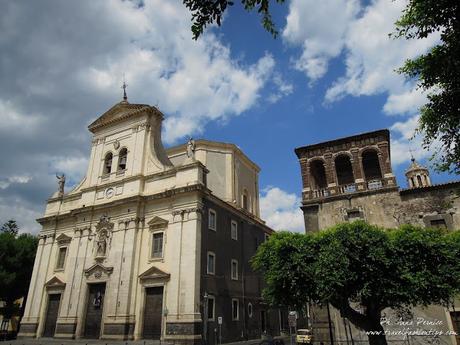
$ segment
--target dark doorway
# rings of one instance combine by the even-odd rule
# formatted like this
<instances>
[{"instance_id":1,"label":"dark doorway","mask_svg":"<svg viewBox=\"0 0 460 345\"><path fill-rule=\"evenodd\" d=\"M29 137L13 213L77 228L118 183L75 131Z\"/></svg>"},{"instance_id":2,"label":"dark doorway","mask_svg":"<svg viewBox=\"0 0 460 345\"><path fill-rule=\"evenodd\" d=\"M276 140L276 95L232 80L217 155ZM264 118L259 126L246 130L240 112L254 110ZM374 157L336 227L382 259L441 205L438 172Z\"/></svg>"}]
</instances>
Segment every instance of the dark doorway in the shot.
<instances>
[{"instance_id":1,"label":"dark doorway","mask_svg":"<svg viewBox=\"0 0 460 345\"><path fill-rule=\"evenodd\" d=\"M260 312L261 328L261 332L263 333L267 331L266 318L266 312L265 310L261 310Z\"/></svg>"},{"instance_id":2,"label":"dark doorway","mask_svg":"<svg viewBox=\"0 0 460 345\"><path fill-rule=\"evenodd\" d=\"M382 177L381 170L379 162L379 160L377 152L373 150L365 151L362 155L362 162L364 173L367 182L368 181L374 179L381 179Z\"/></svg>"},{"instance_id":3,"label":"dark doorway","mask_svg":"<svg viewBox=\"0 0 460 345\"><path fill-rule=\"evenodd\" d=\"M43 337L53 337L55 333L56 325L58 314L61 296L61 294L50 294L48 298L48 303L44 328Z\"/></svg>"},{"instance_id":4,"label":"dark doorway","mask_svg":"<svg viewBox=\"0 0 460 345\"><path fill-rule=\"evenodd\" d=\"M354 184L354 179L353 170L351 162L350 157L346 155L339 155L335 160L335 165L338 183L338 185Z\"/></svg>"},{"instance_id":5,"label":"dark doorway","mask_svg":"<svg viewBox=\"0 0 460 345\"><path fill-rule=\"evenodd\" d=\"M145 298L144 317L143 334L143 338L148 339L160 339L161 335L162 308L163 294L163 287L152 287L145 289Z\"/></svg>"},{"instance_id":6,"label":"dark doorway","mask_svg":"<svg viewBox=\"0 0 460 345\"><path fill-rule=\"evenodd\" d=\"M89 294L87 304L86 316L85 321L85 325L84 338L98 339L100 337L101 329L101 325L103 309L104 299L106 284L103 283L99 284L89 284Z\"/></svg>"}]
</instances>

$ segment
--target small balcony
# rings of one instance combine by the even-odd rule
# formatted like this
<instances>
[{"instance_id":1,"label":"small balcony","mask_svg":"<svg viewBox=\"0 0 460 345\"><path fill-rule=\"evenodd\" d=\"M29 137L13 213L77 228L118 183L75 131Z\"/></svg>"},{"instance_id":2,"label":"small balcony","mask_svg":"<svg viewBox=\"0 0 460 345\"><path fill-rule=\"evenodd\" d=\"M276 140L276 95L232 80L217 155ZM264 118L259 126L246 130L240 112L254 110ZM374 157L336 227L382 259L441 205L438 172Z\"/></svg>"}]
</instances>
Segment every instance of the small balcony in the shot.
<instances>
[{"instance_id":1,"label":"small balcony","mask_svg":"<svg viewBox=\"0 0 460 345\"><path fill-rule=\"evenodd\" d=\"M329 196L330 194L329 190L326 188L321 188L323 189L313 190L313 197L316 198L320 198Z\"/></svg>"},{"instance_id":2,"label":"small balcony","mask_svg":"<svg viewBox=\"0 0 460 345\"><path fill-rule=\"evenodd\" d=\"M375 190L383 188L384 184L382 179L375 179L367 182L367 189L370 190Z\"/></svg>"},{"instance_id":3,"label":"small balcony","mask_svg":"<svg viewBox=\"0 0 460 345\"><path fill-rule=\"evenodd\" d=\"M321 199L333 196L335 196L356 193L356 192L375 191L384 188L389 184L383 179L373 179L365 182L344 184L337 186L326 188L322 188L314 189L308 192L303 192L303 199L306 200Z\"/></svg>"},{"instance_id":4,"label":"small balcony","mask_svg":"<svg viewBox=\"0 0 460 345\"><path fill-rule=\"evenodd\" d=\"M356 184L353 183L353 184L340 185L338 188L339 190L339 194L342 194L353 193L357 191L357 187Z\"/></svg>"}]
</instances>

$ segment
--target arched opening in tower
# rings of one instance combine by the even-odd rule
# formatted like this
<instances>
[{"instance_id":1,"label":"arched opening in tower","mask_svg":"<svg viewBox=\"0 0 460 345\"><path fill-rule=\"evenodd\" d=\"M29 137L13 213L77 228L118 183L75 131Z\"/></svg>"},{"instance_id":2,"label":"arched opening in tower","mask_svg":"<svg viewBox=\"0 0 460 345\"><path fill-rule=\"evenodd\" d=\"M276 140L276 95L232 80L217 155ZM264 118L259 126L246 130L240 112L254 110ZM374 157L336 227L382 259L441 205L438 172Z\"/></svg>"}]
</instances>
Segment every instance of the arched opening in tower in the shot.
<instances>
[{"instance_id":1,"label":"arched opening in tower","mask_svg":"<svg viewBox=\"0 0 460 345\"><path fill-rule=\"evenodd\" d=\"M338 183L340 185L352 184L355 182L354 177L353 170L350 158L348 155L339 155L335 160L335 166Z\"/></svg>"},{"instance_id":2,"label":"arched opening in tower","mask_svg":"<svg viewBox=\"0 0 460 345\"><path fill-rule=\"evenodd\" d=\"M327 188L327 182L325 169L323 161L319 160L314 160L314 161L310 163L310 172L312 180L312 186L313 190L324 189L322 188Z\"/></svg>"},{"instance_id":3,"label":"arched opening in tower","mask_svg":"<svg viewBox=\"0 0 460 345\"><path fill-rule=\"evenodd\" d=\"M375 179L381 179L382 177L381 169L377 152L374 150L367 150L369 151L365 151L362 155L362 164L365 177L366 181L372 180Z\"/></svg>"}]
</instances>

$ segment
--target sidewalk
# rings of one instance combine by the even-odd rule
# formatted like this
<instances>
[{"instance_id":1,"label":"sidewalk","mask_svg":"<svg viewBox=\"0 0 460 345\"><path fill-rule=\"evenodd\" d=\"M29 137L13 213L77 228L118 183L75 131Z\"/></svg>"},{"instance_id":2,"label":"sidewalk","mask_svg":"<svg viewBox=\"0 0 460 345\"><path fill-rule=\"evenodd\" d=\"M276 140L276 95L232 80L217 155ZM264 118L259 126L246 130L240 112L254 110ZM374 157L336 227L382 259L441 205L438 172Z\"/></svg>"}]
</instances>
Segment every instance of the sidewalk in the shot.
<instances>
[{"instance_id":1,"label":"sidewalk","mask_svg":"<svg viewBox=\"0 0 460 345\"><path fill-rule=\"evenodd\" d=\"M48 338L32 339L24 338L24 339L0 341L0 345L166 345L170 344L167 342L156 340L121 341L117 340L100 340L84 339L72 340L64 339ZM259 339L253 339L251 340L231 343L221 344L224 345L258 345L263 340ZM289 337L283 338L285 345L289 345Z\"/></svg>"}]
</instances>

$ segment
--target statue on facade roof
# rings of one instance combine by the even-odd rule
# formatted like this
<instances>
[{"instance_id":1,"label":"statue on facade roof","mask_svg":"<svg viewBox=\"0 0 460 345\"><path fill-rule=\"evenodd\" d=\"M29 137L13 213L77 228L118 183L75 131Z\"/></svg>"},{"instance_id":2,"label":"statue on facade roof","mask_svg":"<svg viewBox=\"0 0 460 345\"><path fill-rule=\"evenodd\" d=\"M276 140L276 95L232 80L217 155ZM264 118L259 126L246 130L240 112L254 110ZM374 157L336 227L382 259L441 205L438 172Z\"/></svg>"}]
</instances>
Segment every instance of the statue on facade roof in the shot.
<instances>
[{"instance_id":1,"label":"statue on facade roof","mask_svg":"<svg viewBox=\"0 0 460 345\"><path fill-rule=\"evenodd\" d=\"M195 159L195 153L196 147L195 142L191 136L187 144L187 157L193 159Z\"/></svg>"},{"instance_id":2,"label":"statue on facade roof","mask_svg":"<svg viewBox=\"0 0 460 345\"><path fill-rule=\"evenodd\" d=\"M64 193L65 179L66 181L65 174L61 174L61 175L56 174L56 176L58 180L58 192L59 196L62 196Z\"/></svg>"}]
</instances>

